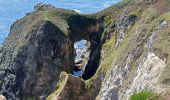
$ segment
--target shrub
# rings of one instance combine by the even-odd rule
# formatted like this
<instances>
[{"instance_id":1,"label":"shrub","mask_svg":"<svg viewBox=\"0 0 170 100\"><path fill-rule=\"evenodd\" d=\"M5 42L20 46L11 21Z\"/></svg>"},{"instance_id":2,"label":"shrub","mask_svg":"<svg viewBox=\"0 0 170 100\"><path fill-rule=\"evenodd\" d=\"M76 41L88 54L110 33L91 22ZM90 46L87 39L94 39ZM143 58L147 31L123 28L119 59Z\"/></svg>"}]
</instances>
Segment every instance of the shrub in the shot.
<instances>
[{"instance_id":1,"label":"shrub","mask_svg":"<svg viewBox=\"0 0 170 100\"><path fill-rule=\"evenodd\" d=\"M132 94L130 98L130 100L160 100L159 97L160 99L159 95L149 91L140 91L142 92L134 93Z\"/></svg>"}]
</instances>

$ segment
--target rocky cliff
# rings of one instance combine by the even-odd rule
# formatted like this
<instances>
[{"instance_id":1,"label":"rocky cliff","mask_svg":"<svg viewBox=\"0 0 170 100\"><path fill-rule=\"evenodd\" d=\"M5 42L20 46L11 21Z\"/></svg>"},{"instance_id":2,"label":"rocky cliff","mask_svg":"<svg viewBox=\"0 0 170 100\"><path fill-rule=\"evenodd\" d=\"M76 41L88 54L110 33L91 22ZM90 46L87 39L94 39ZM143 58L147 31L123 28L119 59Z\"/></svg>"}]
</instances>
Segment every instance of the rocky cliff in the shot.
<instances>
[{"instance_id":1,"label":"rocky cliff","mask_svg":"<svg viewBox=\"0 0 170 100\"><path fill-rule=\"evenodd\" d=\"M95 41L99 37L97 33L100 31L99 20L95 18L80 15L73 11L69 10L57 9L49 5L41 5L36 6L34 12L28 14L23 18L17 21L11 26L11 30L9 35L2 47L0 49L0 81L1 93L9 99L14 100L19 99L23 100L28 99L42 99L46 98L49 94L55 90L56 85L59 80L59 76L62 71L66 71L68 73L72 73L75 65L74 64L75 57L74 43L75 42L82 39L85 39L92 42Z\"/></svg>"},{"instance_id":2,"label":"rocky cliff","mask_svg":"<svg viewBox=\"0 0 170 100\"><path fill-rule=\"evenodd\" d=\"M145 93L153 93L146 99L157 100L169 100L170 96L170 63L169 59L170 47L169 49L170 41L170 0L123 0L123 1L104 10L96 14L88 15L82 15L70 10L59 9L49 5L40 4L35 7L35 11L26 15L25 17L17 21L11 26L11 30L9 35L2 47L0 49L0 93L5 96L9 100L43 100L46 98L49 100L124 100L137 100L132 98L133 95L144 91L149 91ZM72 75L75 65L75 56L74 43L83 39L84 39L90 42L90 52L87 65L86 65L84 73L81 77L76 77Z\"/></svg>"}]
</instances>

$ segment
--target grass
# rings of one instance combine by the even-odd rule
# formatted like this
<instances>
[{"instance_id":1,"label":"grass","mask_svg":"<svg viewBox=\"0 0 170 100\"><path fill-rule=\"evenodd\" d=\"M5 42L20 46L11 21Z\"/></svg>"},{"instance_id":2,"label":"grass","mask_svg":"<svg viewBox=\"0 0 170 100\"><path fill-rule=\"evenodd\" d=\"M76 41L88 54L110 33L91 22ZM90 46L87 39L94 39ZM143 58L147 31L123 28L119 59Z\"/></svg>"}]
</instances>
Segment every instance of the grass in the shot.
<instances>
[{"instance_id":1,"label":"grass","mask_svg":"<svg viewBox=\"0 0 170 100\"><path fill-rule=\"evenodd\" d=\"M156 9L152 8L147 8L149 9L146 9L141 12L137 8L137 10L131 13L128 14L131 16L137 16L138 18L137 22L127 31L124 39L121 44L119 48L116 49L115 46L115 35L114 35L102 45L104 46L102 47L105 52L105 53L102 59L98 70L97 71L96 75L95 75L93 80L91 80L86 84L93 84L94 80L97 79L98 75L101 73L106 73L114 67L113 62L115 62L117 66L124 66L125 63L129 52L133 51L134 49L134 47L141 46L137 48L145 48L143 47L146 41L150 36L154 28L159 25L160 20L163 19L167 19L169 18L169 14L163 14L160 19L158 15L157 14ZM148 51L144 51L144 49L137 57L130 62L132 68L129 76L133 76L134 71L136 71L137 62L136 60L141 58L143 53ZM110 27L108 26L115 23L116 18L113 13L110 15L105 17L105 22L106 27ZM135 40L134 41L135 37L139 37L139 39ZM129 77L129 80L131 80L131 77ZM103 33L106 34L108 33ZM143 100L142 98L141 100ZM143 31L140 31L141 30ZM136 45L138 46L135 46Z\"/></svg>"},{"instance_id":2,"label":"grass","mask_svg":"<svg viewBox=\"0 0 170 100\"><path fill-rule=\"evenodd\" d=\"M130 96L130 100L160 100L160 99L159 95L149 91L140 91L142 92L134 93Z\"/></svg>"},{"instance_id":3,"label":"grass","mask_svg":"<svg viewBox=\"0 0 170 100\"><path fill-rule=\"evenodd\" d=\"M105 26L107 27L111 25L112 27L114 25L116 21L115 17L117 16L113 15L108 15L110 16L106 16L104 20L105 22Z\"/></svg>"},{"instance_id":4,"label":"grass","mask_svg":"<svg viewBox=\"0 0 170 100\"><path fill-rule=\"evenodd\" d=\"M65 72L61 72L60 75L60 80L58 84L57 82L56 89L52 94L50 94L47 98L47 100L52 100L53 97L54 99L55 95L57 97L64 87L66 83L68 76L69 75Z\"/></svg>"},{"instance_id":5,"label":"grass","mask_svg":"<svg viewBox=\"0 0 170 100\"><path fill-rule=\"evenodd\" d=\"M139 8L129 13L129 16L136 16L138 19L142 17L141 16L143 11Z\"/></svg>"},{"instance_id":6,"label":"grass","mask_svg":"<svg viewBox=\"0 0 170 100\"><path fill-rule=\"evenodd\" d=\"M170 3L170 0L165 0L169 3Z\"/></svg>"},{"instance_id":7,"label":"grass","mask_svg":"<svg viewBox=\"0 0 170 100\"><path fill-rule=\"evenodd\" d=\"M49 10L48 10L43 13L44 19L44 20L52 22L54 24L60 28L60 30L61 30L66 34L64 35L68 35L69 31L68 33L68 28L69 28L68 24L65 19L64 19L61 17L59 17L63 14L59 15L61 14L56 10L51 9ZM67 15L66 13L65 15Z\"/></svg>"},{"instance_id":8,"label":"grass","mask_svg":"<svg viewBox=\"0 0 170 100\"><path fill-rule=\"evenodd\" d=\"M170 27L165 27L167 28L163 28L165 29L159 33L157 39L158 41L154 43L153 49L154 48L156 48L160 50L157 55L160 57L161 57L165 54L169 55L170 52L170 46L169 48L170 42L170 33L169 35L170 31ZM170 57L170 56L168 56L167 60L167 64L165 69L162 73L160 77L159 82L165 85L170 88L169 84L170 86L170 59L169 61ZM157 22L157 23L162 20L170 20L170 12L166 12L168 13L165 13L160 16L158 21Z\"/></svg>"}]
</instances>

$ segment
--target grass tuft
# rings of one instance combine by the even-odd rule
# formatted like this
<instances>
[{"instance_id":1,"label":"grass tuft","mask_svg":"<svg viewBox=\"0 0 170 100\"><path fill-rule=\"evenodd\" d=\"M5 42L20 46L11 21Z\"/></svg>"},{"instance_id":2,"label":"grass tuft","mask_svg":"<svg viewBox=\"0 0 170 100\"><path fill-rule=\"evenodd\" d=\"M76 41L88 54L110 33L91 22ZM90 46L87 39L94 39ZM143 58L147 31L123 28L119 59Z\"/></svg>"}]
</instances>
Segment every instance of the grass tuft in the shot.
<instances>
[{"instance_id":1,"label":"grass tuft","mask_svg":"<svg viewBox=\"0 0 170 100\"><path fill-rule=\"evenodd\" d=\"M142 92L134 93L131 95L130 100L160 100L160 99L159 95L149 91L140 91Z\"/></svg>"}]
</instances>

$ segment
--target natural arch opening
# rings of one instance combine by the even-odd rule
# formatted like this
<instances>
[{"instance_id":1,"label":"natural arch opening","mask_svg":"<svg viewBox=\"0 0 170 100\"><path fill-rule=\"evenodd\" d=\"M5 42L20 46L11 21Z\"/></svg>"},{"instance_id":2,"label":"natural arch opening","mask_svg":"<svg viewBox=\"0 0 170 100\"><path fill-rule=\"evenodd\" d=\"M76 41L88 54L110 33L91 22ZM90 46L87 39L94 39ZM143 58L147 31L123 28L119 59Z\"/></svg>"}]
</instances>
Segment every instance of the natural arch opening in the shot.
<instances>
[{"instance_id":1,"label":"natural arch opening","mask_svg":"<svg viewBox=\"0 0 170 100\"><path fill-rule=\"evenodd\" d=\"M80 64L82 64L82 61L75 61L75 66L79 65L84 67L82 68L74 68L73 75L80 76L82 76L83 79L86 80L90 79L96 72L98 68L100 59L101 45L101 33L103 32L104 28L104 19L103 17L99 18L92 17L88 16L75 15L68 17L68 23L70 31L71 32L70 35L71 40L75 43L84 39L85 40L89 41L90 45L91 46L88 46L90 51L88 55L88 59L86 59L86 63L87 62L85 66ZM84 70L79 70L82 69Z\"/></svg>"},{"instance_id":2,"label":"natural arch opening","mask_svg":"<svg viewBox=\"0 0 170 100\"><path fill-rule=\"evenodd\" d=\"M91 42L83 39L81 40L74 43L75 54L74 52L75 56L75 61L74 59L75 63L74 61L75 65L74 68L73 75L78 77L82 77L83 74L86 66L88 62L90 53L90 46L91 44L89 43Z\"/></svg>"},{"instance_id":3,"label":"natural arch opening","mask_svg":"<svg viewBox=\"0 0 170 100\"><path fill-rule=\"evenodd\" d=\"M100 56L101 50L101 46L100 35L99 33L95 33L95 34L91 36L90 41L86 40L83 39L74 43L74 51L75 49L74 58L75 58L74 61L75 61L73 74L74 76L81 77L85 80L87 80L91 78L96 72L99 66Z\"/></svg>"}]
</instances>

